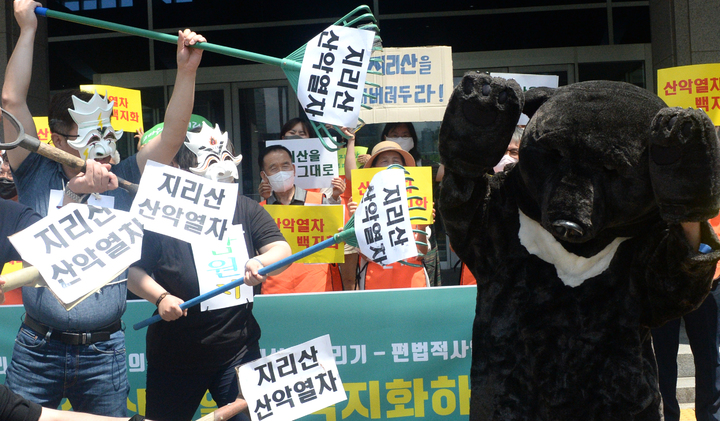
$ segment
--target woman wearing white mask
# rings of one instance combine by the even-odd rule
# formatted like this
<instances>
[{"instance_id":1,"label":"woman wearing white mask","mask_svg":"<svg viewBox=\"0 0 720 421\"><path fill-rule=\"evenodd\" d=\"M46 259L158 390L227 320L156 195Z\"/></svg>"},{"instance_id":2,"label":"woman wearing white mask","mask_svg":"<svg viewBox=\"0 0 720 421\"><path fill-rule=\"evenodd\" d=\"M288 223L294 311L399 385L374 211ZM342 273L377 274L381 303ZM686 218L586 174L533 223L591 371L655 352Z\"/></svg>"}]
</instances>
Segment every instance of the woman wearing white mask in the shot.
<instances>
[{"instance_id":1,"label":"woman wearing white mask","mask_svg":"<svg viewBox=\"0 0 720 421\"><path fill-rule=\"evenodd\" d=\"M414 159L416 163L416 166L422 166L422 162L418 148L417 150L418 138L416 132L412 123L408 122L402 122L398 123L387 123L384 128L381 137L381 141L392 141L396 143L405 151L409 153Z\"/></svg>"}]
</instances>

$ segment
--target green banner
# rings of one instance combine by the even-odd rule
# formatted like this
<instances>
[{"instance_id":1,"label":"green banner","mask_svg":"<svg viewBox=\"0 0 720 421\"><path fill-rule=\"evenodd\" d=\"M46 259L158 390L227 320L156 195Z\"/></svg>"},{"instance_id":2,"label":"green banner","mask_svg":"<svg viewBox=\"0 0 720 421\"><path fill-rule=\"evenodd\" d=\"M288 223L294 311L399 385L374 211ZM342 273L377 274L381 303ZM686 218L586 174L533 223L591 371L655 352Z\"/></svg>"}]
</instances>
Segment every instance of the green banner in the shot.
<instances>
[{"instance_id":1,"label":"green banner","mask_svg":"<svg viewBox=\"0 0 720 421\"><path fill-rule=\"evenodd\" d=\"M313 421L426 418L431 419L467 420L469 412L469 377L471 353L471 332L475 309L476 287L468 286L413 289L256 296L254 312L262 329L260 344L263 356L329 333L337 365L348 399L302 419ZM127 311L123 318L126 325L128 372L131 388L128 404L129 413L145 412L145 329L135 332L130 326L152 315L155 306L146 302L129 302ZM0 381L4 382L6 369L23 312L22 306L0 306L0 318L5 321L0 327ZM217 409L208 393L198 409L195 419ZM62 408L69 409L69 404L65 401Z\"/></svg>"}]
</instances>

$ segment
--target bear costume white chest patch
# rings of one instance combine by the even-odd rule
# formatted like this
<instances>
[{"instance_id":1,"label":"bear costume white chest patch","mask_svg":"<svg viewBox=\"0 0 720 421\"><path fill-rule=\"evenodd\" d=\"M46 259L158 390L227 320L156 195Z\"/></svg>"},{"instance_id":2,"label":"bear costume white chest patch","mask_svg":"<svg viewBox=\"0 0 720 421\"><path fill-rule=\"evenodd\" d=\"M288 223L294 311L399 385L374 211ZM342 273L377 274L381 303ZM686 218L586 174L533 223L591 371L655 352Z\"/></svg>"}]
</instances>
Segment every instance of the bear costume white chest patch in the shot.
<instances>
[{"instance_id":1,"label":"bear costume white chest patch","mask_svg":"<svg viewBox=\"0 0 720 421\"><path fill-rule=\"evenodd\" d=\"M572 287L576 287L580 285L586 280L603 273L609 266L620 244L629 237L617 238L597 254L589 258L579 256L567 251L555 238L536 221L526 216L523 212L519 211L520 228L518 234L521 243L529 253L538 257L544 261L555 266L558 276L565 285Z\"/></svg>"}]
</instances>

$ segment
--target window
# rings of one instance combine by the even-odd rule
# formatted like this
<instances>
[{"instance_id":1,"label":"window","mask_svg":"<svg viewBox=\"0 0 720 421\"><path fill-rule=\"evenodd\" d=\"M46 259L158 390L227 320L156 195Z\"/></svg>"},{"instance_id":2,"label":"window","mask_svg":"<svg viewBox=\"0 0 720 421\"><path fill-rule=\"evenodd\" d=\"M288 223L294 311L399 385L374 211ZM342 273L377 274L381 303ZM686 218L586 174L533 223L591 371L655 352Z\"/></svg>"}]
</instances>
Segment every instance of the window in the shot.
<instances>
[{"instance_id":1,"label":"window","mask_svg":"<svg viewBox=\"0 0 720 421\"><path fill-rule=\"evenodd\" d=\"M133 0L80 0L82 1L73 0L71 1L61 1L62 5L71 11L81 11L101 9L106 9L122 7L129 7L133 6Z\"/></svg>"}]
</instances>

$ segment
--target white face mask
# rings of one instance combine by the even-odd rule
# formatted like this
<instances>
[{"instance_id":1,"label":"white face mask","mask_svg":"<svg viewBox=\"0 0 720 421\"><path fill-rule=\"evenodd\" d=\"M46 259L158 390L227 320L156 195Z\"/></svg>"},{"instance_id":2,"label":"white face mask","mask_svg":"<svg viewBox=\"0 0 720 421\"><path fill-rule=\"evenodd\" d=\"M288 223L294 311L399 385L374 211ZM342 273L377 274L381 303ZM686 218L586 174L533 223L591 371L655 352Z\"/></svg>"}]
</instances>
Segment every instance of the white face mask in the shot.
<instances>
[{"instance_id":1,"label":"white face mask","mask_svg":"<svg viewBox=\"0 0 720 421\"><path fill-rule=\"evenodd\" d=\"M504 155L503 157L494 168L493 167L495 173L498 173L504 170L505 166L512 163L517 163L518 161L517 159L512 157L509 155Z\"/></svg>"},{"instance_id":2,"label":"white face mask","mask_svg":"<svg viewBox=\"0 0 720 421\"><path fill-rule=\"evenodd\" d=\"M396 143L404 150L408 152L411 150L414 145L414 142L412 137L397 137L395 138L386 138L386 140L395 142Z\"/></svg>"},{"instance_id":3,"label":"white face mask","mask_svg":"<svg viewBox=\"0 0 720 421\"><path fill-rule=\"evenodd\" d=\"M294 183L294 171L281 171L273 175L267 177L273 191L282 193L288 191L293 187Z\"/></svg>"}]
</instances>

